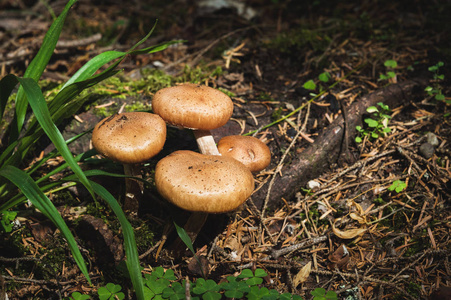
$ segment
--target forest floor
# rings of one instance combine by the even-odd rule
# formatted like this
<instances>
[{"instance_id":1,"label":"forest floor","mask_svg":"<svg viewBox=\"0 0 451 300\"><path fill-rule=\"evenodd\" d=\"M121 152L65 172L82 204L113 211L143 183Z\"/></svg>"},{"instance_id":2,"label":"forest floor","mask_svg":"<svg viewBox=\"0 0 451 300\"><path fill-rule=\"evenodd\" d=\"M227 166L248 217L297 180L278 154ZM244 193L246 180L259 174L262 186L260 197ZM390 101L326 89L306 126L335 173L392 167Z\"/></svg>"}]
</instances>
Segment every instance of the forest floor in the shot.
<instances>
[{"instance_id":1,"label":"forest floor","mask_svg":"<svg viewBox=\"0 0 451 300\"><path fill-rule=\"evenodd\" d=\"M225 135L252 133L268 145L272 154L271 165L255 176L257 192L237 212L211 217L194 245L209 278L217 282L244 269L262 268L267 272L263 285L280 293L289 292L310 300L312 290L319 287L334 291L340 299L451 299L451 215L450 211L451 189L451 59L451 3L447 1L318 1L253 0L243 1L156 1L151 5L141 1L91 1L81 0L70 11L58 46L42 78L43 90L50 95L55 87L64 82L92 57L106 50L125 51L146 35L158 18L155 31L143 47L174 40L184 40L158 53L128 57L120 66L123 72L90 90L90 101L62 130L67 137L92 128L99 120L118 111L150 110L153 93L163 87L189 81L202 83L228 92L236 105L232 119L225 127L214 131L216 141ZM0 256L2 287L11 299L64 299L76 291L91 294L109 281L120 285L129 297L131 285L117 267L124 258L119 225L107 208L94 208L88 195L82 189L71 189L55 194L51 198L71 227L88 261L93 287L88 284L69 256L65 243L53 226L38 215L22 216L23 226L9 233L1 233ZM129 216L135 231L143 273L149 273L158 266L173 270L178 280L202 278L200 271L188 264L194 254L187 252L180 258L173 258L166 248L176 237L171 221L187 219L188 214L174 208L161 198L152 186L153 168L158 160L174 150L196 148L189 132L170 128L164 151L142 167L142 173L150 183L146 195L150 200L142 204L138 216ZM64 1L6 1L0 4L0 51L1 77L11 73L21 76L39 48L52 20L51 12L60 13ZM118 199L122 199L124 188L121 179L99 179ZM342 120L342 133L331 151L317 143L334 139L335 121ZM353 114L353 106L375 96L372 112ZM91 148L88 135L70 147L76 155ZM304 153L317 154L319 163L311 166L302 158ZM44 140L34 151L36 157L50 150ZM104 163L103 169L121 173L120 165ZM57 158L48 162L49 168L62 162ZM212 7L219 2L228 7ZM388 91L401 90L398 96ZM403 84L414 81L415 87Z\"/></svg>"}]
</instances>

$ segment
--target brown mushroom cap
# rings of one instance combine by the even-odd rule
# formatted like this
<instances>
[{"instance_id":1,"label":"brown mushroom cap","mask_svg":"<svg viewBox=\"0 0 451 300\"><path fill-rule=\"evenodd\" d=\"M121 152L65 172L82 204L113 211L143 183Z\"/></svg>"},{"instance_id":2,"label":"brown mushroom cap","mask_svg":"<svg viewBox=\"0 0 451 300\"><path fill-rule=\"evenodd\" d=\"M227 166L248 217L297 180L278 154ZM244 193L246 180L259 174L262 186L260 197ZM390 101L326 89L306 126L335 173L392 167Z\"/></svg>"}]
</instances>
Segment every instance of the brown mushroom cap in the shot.
<instances>
[{"instance_id":1,"label":"brown mushroom cap","mask_svg":"<svg viewBox=\"0 0 451 300\"><path fill-rule=\"evenodd\" d=\"M166 199L175 205L183 209L196 212L217 213L221 213L231 211L240 206L252 194L254 187L254 181L252 173L242 164L232 158L212 155L204 155L196 152L185 150L181 150L175 152L160 160L157 164L155 172L155 182L158 192Z\"/></svg>"},{"instance_id":2,"label":"brown mushroom cap","mask_svg":"<svg viewBox=\"0 0 451 300\"><path fill-rule=\"evenodd\" d=\"M185 84L161 89L154 96L152 102L152 108L155 113L161 116L164 120L173 125L179 126L192 129L211 130L223 126L230 118L233 112L233 102L227 95L220 91L213 88L202 85L194 84Z\"/></svg>"},{"instance_id":3,"label":"brown mushroom cap","mask_svg":"<svg viewBox=\"0 0 451 300\"><path fill-rule=\"evenodd\" d=\"M271 158L271 153L267 145L255 137L249 136L244 136L234 135L224 137L219 141L217 147L222 156L226 156L234 158L244 164L252 172L257 172L264 169L269 165Z\"/></svg>"},{"instance_id":4,"label":"brown mushroom cap","mask_svg":"<svg viewBox=\"0 0 451 300\"><path fill-rule=\"evenodd\" d=\"M149 159L162 150L166 137L166 124L163 119L157 115L144 112L129 112L114 115L106 118L99 122L95 127L92 134L92 143L96 150L103 155L113 160L126 164L140 163Z\"/></svg>"}]
</instances>

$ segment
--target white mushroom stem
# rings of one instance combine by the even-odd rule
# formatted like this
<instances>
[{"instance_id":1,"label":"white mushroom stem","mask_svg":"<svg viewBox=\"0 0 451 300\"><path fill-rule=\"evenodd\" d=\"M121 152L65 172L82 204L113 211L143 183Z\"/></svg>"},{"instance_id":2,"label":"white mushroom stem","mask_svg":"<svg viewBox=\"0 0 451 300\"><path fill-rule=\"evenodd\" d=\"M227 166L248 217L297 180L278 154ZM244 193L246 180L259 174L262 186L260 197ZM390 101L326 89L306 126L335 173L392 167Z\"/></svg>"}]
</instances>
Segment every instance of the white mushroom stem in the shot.
<instances>
[{"instance_id":1,"label":"white mushroom stem","mask_svg":"<svg viewBox=\"0 0 451 300\"><path fill-rule=\"evenodd\" d=\"M211 155L216 155L220 156L221 155L218 150L215 142L214 139L209 130L194 130L194 135L200 151L202 154Z\"/></svg>"}]
</instances>

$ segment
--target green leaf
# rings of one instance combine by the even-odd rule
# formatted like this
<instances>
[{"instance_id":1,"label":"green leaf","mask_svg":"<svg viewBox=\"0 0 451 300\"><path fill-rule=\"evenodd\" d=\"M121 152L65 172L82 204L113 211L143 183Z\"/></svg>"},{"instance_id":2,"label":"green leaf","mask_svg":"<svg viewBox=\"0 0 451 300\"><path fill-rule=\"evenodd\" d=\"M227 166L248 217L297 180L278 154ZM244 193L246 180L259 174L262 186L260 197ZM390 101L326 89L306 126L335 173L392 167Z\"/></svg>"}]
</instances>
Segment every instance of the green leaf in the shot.
<instances>
[{"instance_id":1,"label":"green leaf","mask_svg":"<svg viewBox=\"0 0 451 300\"><path fill-rule=\"evenodd\" d=\"M91 296L82 294L79 292L73 292L71 295L71 299L76 300L87 300L91 298L89 297Z\"/></svg>"},{"instance_id":2,"label":"green leaf","mask_svg":"<svg viewBox=\"0 0 451 300\"><path fill-rule=\"evenodd\" d=\"M91 282L86 265L73 236L63 219L51 201L44 194L33 180L28 174L13 166L5 166L0 169L0 175L6 178L16 185L35 207L54 223L61 232L65 238L72 253L74 259L80 269L90 284Z\"/></svg>"},{"instance_id":3,"label":"green leaf","mask_svg":"<svg viewBox=\"0 0 451 300\"><path fill-rule=\"evenodd\" d=\"M38 81L46 67L54 51L65 21L65 19L70 9L78 0L69 0L59 17L54 21L45 36L42 44L38 52L27 68L24 74L23 78L30 78ZM27 97L24 92L23 87L20 87L16 97L16 113L13 122L13 130L11 133L11 139L16 141L23 126L28 105L27 101Z\"/></svg>"},{"instance_id":4,"label":"green leaf","mask_svg":"<svg viewBox=\"0 0 451 300\"><path fill-rule=\"evenodd\" d=\"M361 143L362 142L362 138L360 137L356 137L355 139L356 143Z\"/></svg>"},{"instance_id":5,"label":"green leaf","mask_svg":"<svg viewBox=\"0 0 451 300\"><path fill-rule=\"evenodd\" d=\"M14 224L12 223L16 217L17 216L17 212L15 211L2 211L1 213L2 217L0 221L0 223L2 226L5 232L11 232Z\"/></svg>"},{"instance_id":6,"label":"green leaf","mask_svg":"<svg viewBox=\"0 0 451 300\"><path fill-rule=\"evenodd\" d=\"M249 278L254 276L253 272L249 269L245 269L243 270L242 270L240 274L239 273L238 278Z\"/></svg>"},{"instance_id":7,"label":"green leaf","mask_svg":"<svg viewBox=\"0 0 451 300\"><path fill-rule=\"evenodd\" d=\"M445 100L445 95L444 95L440 93L441 94L437 94L435 97L436 100L441 101Z\"/></svg>"},{"instance_id":8,"label":"green leaf","mask_svg":"<svg viewBox=\"0 0 451 300\"><path fill-rule=\"evenodd\" d=\"M381 107L384 111L389 112L390 110L389 106L381 102L376 103Z\"/></svg>"},{"instance_id":9,"label":"green leaf","mask_svg":"<svg viewBox=\"0 0 451 300\"><path fill-rule=\"evenodd\" d=\"M308 80L310 81L305 82L303 86L305 89L310 90L314 90L316 89L316 85L314 81L312 80Z\"/></svg>"},{"instance_id":10,"label":"green leaf","mask_svg":"<svg viewBox=\"0 0 451 300\"><path fill-rule=\"evenodd\" d=\"M319 80L326 83L330 80L331 76L329 72L324 72L319 75Z\"/></svg>"},{"instance_id":11,"label":"green leaf","mask_svg":"<svg viewBox=\"0 0 451 300\"><path fill-rule=\"evenodd\" d=\"M186 280L183 280L182 283L176 282L172 283L172 286L167 288L163 290L162 297L166 299L177 300L181 300L186 298L185 291Z\"/></svg>"},{"instance_id":12,"label":"green leaf","mask_svg":"<svg viewBox=\"0 0 451 300\"><path fill-rule=\"evenodd\" d=\"M194 248L192 242L190 238L184 229L184 228L179 226L174 222L175 227L178 235L192 253L195 254Z\"/></svg>"},{"instance_id":13,"label":"green leaf","mask_svg":"<svg viewBox=\"0 0 451 300\"><path fill-rule=\"evenodd\" d=\"M365 110L369 113L374 113L379 112L378 108L374 106L371 106L369 107Z\"/></svg>"},{"instance_id":14,"label":"green leaf","mask_svg":"<svg viewBox=\"0 0 451 300\"><path fill-rule=\"evenodd\" d=\"M392 68L396 68L397 66L397 61L393 60L387 60L384 62L384 66L387 67Z\"/></svg>"},{"instance_id":15,"label":"green leaf","mask_svg":"<svg viewBox=\"0 0 451 300\"><path fill-rule=\"evenodd\" d=\"M205 300L218 300L222 298L222 295L220 293L209 291L210 292L206 292L203 296L202 294L202 299Z\"/></svg>"},{"instance_id":16,"label":"green leaf","mask_svg":"<svg viewBox=\"0 0 451 300\"><path fill-rule=\"evenodd\" d=\"M264 297L269 295L270 294L269 290L265 287L260 288L257 286L252 286L250 291L248 295L247 294L248 299L252 300L255 299L261 299Z\"/></svg>"},{"instance_id":17,"label":"green leaf","mask_svg":"<svg viewBox=\"0 0 451 300\"><path fill-rule=\"evenodd\" d=\"M326 290L323 288L316 288L316 289L310 292L312 296L324 296L326 294Z\"/></svg>"},{"instance_id":18,"label":"green leaf","mask_svg":"<svg viewBox=\"0 0 451 300\"><path fill-rule=\"evenodd\" d=\"M146 284L153 293L158 294L162 294L164 289L170 286L170 282L164 279L158 279L158 280L146 282Z\"/></svg>"},{"instance_id":19,"label":"green leaf","mask_svg":"<svg viewBox=\"0 0 451 300\"><path fill-rule=\"evenodd\" d=\"M400 180L396 180L396 182L395 180L389 188L388 186L388 190L391 191L395 190L398 194L399 193L407 187L406 183L405 182Z\"/></svg>"},{"instance_id":20,"label":"green leaf","mask_svg":"<svg viewBox=\"0 0 451 300\"><path fill-rule=\"evenodd\" d=\"M100 300L105 300L110 298L111 294L111 292L105 287L100 287L97 292Z\"/></svg>"},{"instance_id":21,"label":"green leaf","mask_svg":"<svg viewBox=\"0 0 451 300\"><path fill-rule=\"evenodd\" d=\"M65 142L63 136L53 122L49 112L43 95L38 84L33 79L27 78L17 78L23 88L35 116L44 131L69 165L74 173L77 175L80 181L88 190L94 199L94 193L90 184L84 173L74 159L73 156Z\"/></svg>"},{"instance_id":22,"label":"green leaf","mask_svg":"<svg viewBox=\"0 0 451 300\"><path fill-rule=\"evenodd\" d=\"M379 138L379 134L375 133L377 132L372 132L371 135L371 137L375 139Z\"/></svg>"},{"instance_id":23,"label":"green leaf","mask_svg":"<svg viewBox=\"0 0 451 300\"><path fill-rule=\"evenodd\" d=\"M380 123L375 120L368 118L364 120L365 122L366 123L367 123L370 128L376 128L379 124Z\"/></svg>"},{"instance_id":24,"label":"green leaf","mask_svg":"<svg viewBox=\"0 0 451 300\"><path fill-rule=\"evenodd\" d=\"M172 269L168 269L168 271L167 269L163 277L168 280L177 280L177 278L174 274L174 271Z\"/></svg>"},{"instance_id":25,"label":"green leaf","mask_svg":"<svg viewBox=\"0 0 451 300\"><path fill-rule=\"evenodd\" d=\"M264 277L268 275L263 269L257 268L255 271L255 276L258 277Z\"/></svg>"},{"instance_id":26,"label":"green leaf","mask_svg":"<svg viewBox=\"0 0 451 300\"><path fill-rule=\"evenodd\" d=\"M2 91L0 94L0 123L1 123L5 109L11 94L18 82L14 75L10 74L9 74L5 76L0 80L0 90Z\"/></svg>"},{"instance_id":27,"label":"green leaf","mask_svg":"<svg viewBox=\"0 0 451 300\"><path fill-rule=\"evenodd\" d=\"M333 291L328 291L325 296L328 300L334 300L338 299L337 294Z\"/></svg>"},{"instance_id":28,"label":"green leaf","mask_svg":"<svg viewBox=\"0 0 451 300\"><path fill-rule=\"evenodd\" d=\"M386 75L382 74L379 75L379 80L385 80L390 79L390 77Z\"/></svg>"},{"instance_id":29,"label":"green leaf","mask_svg":"<svg viewBox=\"0 0 451 300\"><path fill-rule=\"evenodd\" d=\"M387 77L389 77L386 79L393 78L396 76L396 73L392 71L388 71L387 73Z\"/></svg>"},{"instance_id":30,"label":"green leaf","mask_svg":"<svg viewBox=\"0 0 451 300\"><path fill-rule=\"evenodd\" d=\"M117 285L113 283L108 283L106 286L106 287L112 294L116 294L117 292L121 291L121 286L119 285Z\"/></svg>"}]
</instances>

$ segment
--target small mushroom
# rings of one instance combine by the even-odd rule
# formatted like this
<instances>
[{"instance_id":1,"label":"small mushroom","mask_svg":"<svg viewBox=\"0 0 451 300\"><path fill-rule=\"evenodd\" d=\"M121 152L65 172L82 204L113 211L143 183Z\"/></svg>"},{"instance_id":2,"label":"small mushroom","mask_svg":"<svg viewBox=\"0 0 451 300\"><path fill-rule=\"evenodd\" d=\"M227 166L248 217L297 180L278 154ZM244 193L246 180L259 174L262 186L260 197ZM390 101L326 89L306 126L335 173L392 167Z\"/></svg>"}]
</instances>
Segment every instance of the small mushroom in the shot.
<instances>
[{"instance_id":1,"label":"small mushroom","mask_svg":"<svg viewBox=\"0 0 451 300\"><path fill-rule=\"evenodd\" d=\"M196 152L185 150L179 150L167 156L159 161L156 166L155 175L155 182L158 192L167 200L177 206L185 210L195 212L195 218L190 218L185 229L192 240L194 240L204 223L209 213L222 213L232 211L236 209L249 198L254 189L254 179L252 173L241 163L232 158L212 155L204 155Z\"/></svg>"},{"instance_id":2,"label":"small mushroom","mask_svg":"<svg viewBox=\"0 0 451 300\"><path fill-rule=\"evenodd\" d=\"M106 118L99 122L95 127L92 134L92 142L95 149L101 154L106 157L123 164L125 175L130 176L141 177L139 164L151 158L160 152L166 140L166 123L158 115L144 112L128 112L126 113L116 114ZM142 184L127 178L126 181L126 195L124 203L124 209L136 212L138 205L138 198L142 192Z\"/></svg>"},{"instance_id":3,"label":"small mushroom","mask_svg":"<svg viewBox=\"0 0 451 300\"><path fill-rule=\"evenodd\" d=\"M234 158L244 164L252 172L257 172L262 170L269 165L271 158L271 153L267 145L257 138L250 136L245 136L234 135L221 138L218 144L218 150L222 155Z\"/></svg>"},{"instance_id":4,"label":"small mushroom","mask_svg":"<svg viewBox=\"0 0 451 300\"><path fill-rule=\"evenodd\" d=\"M233 102L227 95L220 91L210 87L203 85L187 83L182 85L164 88L158 91L154 96L152 102L152 108L154 112L162 117L167 122L175 126L192 129L200 150L203 154L216 155L220 155L218 151L210 130L218 128L227 123L233 112Z\"/></svg>"}]
</instances>

